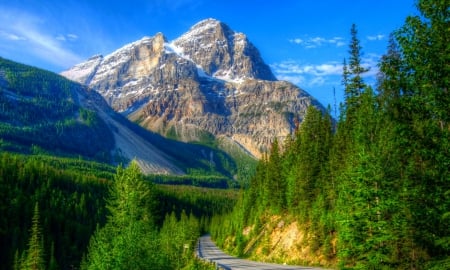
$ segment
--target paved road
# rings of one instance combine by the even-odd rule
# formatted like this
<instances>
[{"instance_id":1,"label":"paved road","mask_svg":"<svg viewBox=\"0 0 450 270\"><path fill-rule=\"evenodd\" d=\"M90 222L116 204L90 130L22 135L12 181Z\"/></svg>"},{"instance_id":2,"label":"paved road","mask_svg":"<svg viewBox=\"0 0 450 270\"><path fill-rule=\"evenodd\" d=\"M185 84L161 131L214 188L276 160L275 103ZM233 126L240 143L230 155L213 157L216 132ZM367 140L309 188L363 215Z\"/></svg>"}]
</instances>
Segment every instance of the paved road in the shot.
<instances>
[{"instance_id":1,"label":"paved road","mask_svg":"<svg viewBox=\"0 0 450 270\"><path fill-rule=\"evenodd\" d=\"M307 270L305 269L318 270L322 268L292 266L282 265L256 262L248 260L236 258L226 254L219 249L211 240L210 235L206 235L201 237L199 241L198 256L204 259L217 263L219 267L228 270L247 270L251 269L255 270L259 270L292 269L297 269Z\"/></svg>"}]
</instances>

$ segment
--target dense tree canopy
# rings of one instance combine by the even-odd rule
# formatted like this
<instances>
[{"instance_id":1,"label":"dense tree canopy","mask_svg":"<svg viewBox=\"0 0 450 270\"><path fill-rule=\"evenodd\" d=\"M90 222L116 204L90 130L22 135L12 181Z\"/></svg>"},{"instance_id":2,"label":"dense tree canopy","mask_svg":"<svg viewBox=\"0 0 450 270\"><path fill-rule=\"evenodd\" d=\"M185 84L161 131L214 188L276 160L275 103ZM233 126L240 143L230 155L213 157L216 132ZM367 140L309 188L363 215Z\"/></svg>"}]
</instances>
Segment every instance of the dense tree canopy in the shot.
<instances>
[{"instance_id":1,"label":"dense tree canopy","mask_svg":"<svg viewBox=\"0 0 450 270\"><path fill-rule=\"evenodd\" d=\"M32 269L26 266L32 264L34 269L70 269L77 268L85 254L84 267L96 269L115 263L124 268L137 269L141 268L146 269L155 262L164 269L175 269L190 265L199 269L205 269L209 266L193 259L194 241L207 224L212 215L233 208L236 196L236 190L215 190L185 186L157 186L146 180L134 164L128 169L119 168L115 174L114 169L107 165L76 159L67 159L44 156L26 156L1 152L0 157L0 245L0 264L3 269ZM172 239L172 236L180 233L181 227L185 228L187 222L190 226L181 237ZM175 248L167 248L165 253L162 244L169 239ZM167 258L183 255L183 260L174 261ZM189 242L189 250L178 248ZM135 256L140 258L143 253L146 260L137 260ZM103 251L94 247L107 247ZM176 225L162 229L172 223ZM131 264L124 264L132 258ZM93 262L103 262L100 265Z\"/></svg>"},{"instance_id":2,"label":"dense tree canopy","mask_svg":"<svg viewBox=\"0 0 450 270\"><path fill-rule=\"evenodd\" d=\"M311 108L298 131L285 144L284 151L280 152L276 141L269 156L261 161L247 191L243 195L230 217L234 221L225 223L227 228L217 228L218 224L223 224L223 219L216 218L212 228L213 235L219 243L224 243L230 233L235 236L231 242L237 254L243 254L246 245L256 235L261 235L261 224L274 214L295 216L308 237L305 243L318 256L326 256L340 268L371 269L442 269L450 267L450 189L450 142L450 95L448 88L450 81L450 42L449 37L450 21L448 1L434 0L422 0L417 3L420 15L407 18L404 26L391 35L387 52L381 59L377 87L375 91L365 83L362 74L368 70L361 66L362 47L357 37L356 25L352 25L350 34L349 61L344 60L343 81L345 100L340 120L333 126L330 116ZM243 236L242 228L254 228L255 232ZM279 198L278 190L284 190L284 199Z\"/></svg>"}]
</instances>

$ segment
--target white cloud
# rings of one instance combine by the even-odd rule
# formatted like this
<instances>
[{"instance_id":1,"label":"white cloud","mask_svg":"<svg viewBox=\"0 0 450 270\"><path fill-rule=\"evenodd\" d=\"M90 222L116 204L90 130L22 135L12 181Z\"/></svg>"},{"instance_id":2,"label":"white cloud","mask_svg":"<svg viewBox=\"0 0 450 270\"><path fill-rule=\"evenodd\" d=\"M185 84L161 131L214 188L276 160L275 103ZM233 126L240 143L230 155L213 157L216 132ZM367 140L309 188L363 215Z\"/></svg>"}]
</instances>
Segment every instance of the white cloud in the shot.
<instances>
[{"instance_id":1,"label":"white cloud","mask_svg":"<svg viewBox=\"0 0 450 270\"><path fill-rule=\"evenodd\" d=\"M342 64L335 62L331 62L320 64L311 64L301 65L297 62L289 60L271 65L273 69L276 74L300 74L318 76L338 75L342 74Z\"/></svg>"},{"instance_id":2,"label":"white cloud","mask_svg":"<svg viewBox=\"0 0 450 270\"><path fill-rule=\"evenodd\" d=\"M300 86L307 87L319 87L330 83L332 77L340 76L342 73L342 64L335 62L330 62L319 64L302 64L296 61L289 60L283 62L272 64L271 66L275 74L279 80L285 80Z\"/></svg>"},{"instance_id":3,"label":"white cloud","mask_svg":"<svg viewBox=\"0 0 450 270\"><path fill-rule=\"evenodd\" d=\"M296 39L291 39L290 42L298 44L300 44L304 42L303 40L299 38L294 38Z\"/></svg>"},{"instance_id":4,"label":"white cloud","mask_svg":"<svg viewBox=\"0 0 450 270\"><path fill-rule=\"evenodd\" d=\"M367 77L374 77L378 74L379 70L378 65L379 61L381 58L381 56L377 54L371 53L370 53L361 58L361 65L366 68L369 68L369 71L362 76Z\"/></svg>"},{"instance_id":5,"label":"white cloud","mask_svg":"<svg viewBox=\"0 0 450 270\"><path fill-rule=\"evenodd\" d=\"M0 30L0 38L3 39L11 41L15 41L26 40L26 38L22 36L17 35L13 33L10 33L6 31L2 30Z\"/></svg>"},{"instance_id":6,"label":"white cloud","mask_svg":"<svg viewBox=\"0 0 450 270\"><path fill-rule=\"evenodd\" d=\"M44 24L44 20L38 17L21 11L4 9L0 15L0 24L3 28L0 33L0 37L4 39L4 42L10 42L20 40L24 40L23 44L12 46L16 52L24 52L44 60L47 62L60 67L66 68L74 64L81 62L83 58L63 46L65 40L74 40L79 37L73 34L63 35L56 35L51 33L52 29Z\"/></svg>"},{"instance_id":7,"label":"white cloud","mask_svg":"<svg viewBox=\"0 0 450 270\"><path fill-rule=\"evenodd\" d=\"M370 41L379 41L384 39L385 37L385 35L379 34L377 35L367 36L367 39Z\"/></svg>"},{"instance_id":8,"label":"white cloud","mask_svg":"<svg viewBox=\"0 0 450 270\"><path fill-rule=\"evenodd\" d=\"M327 63L325 64L316 65L315 67L316 73L318 75L338 75L342 74L342 70L343 68L341 64L333 63Z\"/></svg>"},{"instance_id":9,"label":"white cloud","mask_svg":"<svg viewBox=\"0 0 450 270\"><path fill-rule=\"evenodd\" d=\"M74 41L78 39L78 36L75 34L68 34L64 35L60 34L56 36L55 39L61 41Z\"/></svg>"},{"instance_id":10,"label":"white cloud","mask_svg":"<svg viewBox=\"0 0 450 270\"><path fill-rule=\"evenodd\" d=\"M313 64L303 64L297 61L292 60L288 60L279 63L275 63L270 66L279 80L285 80L304 87L318 87L326 85L340 85L340 77L342 76L343 64L335 61L331 61L323 63ZM366 73L362 75L365 77L368 83L374 81L378 71L378 64L380 57L378 54L368 54L361 59L362 66L370 70Z\"/></svg>"},{"instance_id":11,"label":"white cloud","mask_svg":"<svg viewBox=\"0 0 450 270\"><path fill-rule=\"evenodd\" d=\"M78 39L78 36L76 34L72 34L71 33L67 34L68 39L73 41Z\"/></svg>"},{"instance_id":12,"label":"white cloud","mask_svg":"<svg viewBox=\"0 0 450 270\"><path fill-rule=\"evenodd\" d=\"M289 42L296 44L302 45L303 47L308 49L320 47L326 45L333 45L337 47L340 47L345 45L344 38L340 37L327 38L316 36L317 37L297 38L289 39Z\"/></svg>"}]
</instances>

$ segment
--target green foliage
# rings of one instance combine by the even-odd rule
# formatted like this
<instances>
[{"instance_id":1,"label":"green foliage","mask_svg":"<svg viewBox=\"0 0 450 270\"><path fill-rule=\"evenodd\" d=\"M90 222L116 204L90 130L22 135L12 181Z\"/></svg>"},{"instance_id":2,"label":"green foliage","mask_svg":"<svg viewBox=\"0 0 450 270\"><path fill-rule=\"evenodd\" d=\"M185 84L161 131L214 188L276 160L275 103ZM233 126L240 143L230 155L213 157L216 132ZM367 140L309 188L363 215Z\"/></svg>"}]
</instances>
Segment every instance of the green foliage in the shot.
<instances>
[{"instance_id":1,"label":"green foliage","mask_svg":"<svg viewBox=\"0 0 450 270\"><path fill-rule=\"evenodd\" d=\"M83 107L78 100L78 94L91 95L84 87L68 80L56 74L0 58L0 138L14 147L10 146L4 150L14 150L27 153L33 145L37 145L48 152L63 154L79 155L103 161L111 160L109 153L114 145L113 135L100 117L92 110Z\"/></svg>"},{"instance_id":2,"label":"green foliage","mask_svg":"<svg viewBox=\"0 0 450 270\"><path fill-rule=\"evenodd\" d=\"M346 110L343 112L347 118L351 119L356 106L358 106L358 98L362 93L367 85L364 82L362 77L369 69L362 67L362 48L359 40L357 36L357 29L355 24L353 24L350 31L351 35L351 39L349 48L349 52L350 56L348 66L344 58L343 77L343 84L344 88L345 104Z\"/></svg>"},{"instance_id":3,"label":"green foliage","mask_svg":"<svg viewBox=\"0 0 450 270\"><path fill-rule=\"evenodd\" d=\"M30 246L37 247L37 243L41 248L37 250L42 252L46 270L56 263L65 269L73 265L78 265L82 255L88 244L90 235L94 232L97 225L105 223L105 207L102 198L107 191L108 174L97 171L101 167L97 164L79 160L62 159L40 156L32 156L28 157L6 153L0 153L0 216L3 216L0 220L0 264L6 269L10 269L14 264L17 269L27 261L26 254L31 255ZM39 207L38 212L32 212L37 203Z\"/></svg>"},{"instance_id":4,"label":"green foliage","mask_svg":"<svg viewBox=\"0 0 450 270\"><path fill-rule=\"evenodd\" d=\"M47 269L70 269L79 265L83 255L87 250L91 236L97 231L91 242L92 247L97 242L105 246L123 261L142 255L142 250L146 250L145 256L148 260L126 267L148 268L155 260L158 265L164 265L169 254L160 255L161 241L159 231L164 222L165 214L173 212L180 219L183 211L190 214L188 221L199 226L194 230L203 232L209 221L210 217L232 209L237 196L237 190L225 190L198 188L187 186L155 186L146 180L134 165L127 169L120 168L116 171L111 166L81 159L59 158L48 156L24 156L6 153L0 153L0 235L0 263L4 269L23 269L28 257L31 239L37 239L33 235L40 231L41 240L32 241L34 248L38 242ZM184 256L183 265L198 265L210 267L194 260L191 251ZM109 189L117 200L108 200L108 209L104 201ZM39 218L33 218L33 206L39 204ZM91 253L99 263L103 257L101 252ZM87 268L88 262L86 255L82 265ZM120 237L110 238L120 229ZM111 219L111 213L116 213L117 219ZM131 248L127 245L134 242L135 246ZM148 241L140 243L142 237ZM110 215L106 224L108 210ZM132 221L132 216L138 221Z\"/></svg>"},{"instance_id":5,"label":"green foliage","mask_svg":"<svg viewBox=\"0 0 450 270\"><path fill-rule=\"evenodd\" d=\"M204 226L205 224L212 216L230 212L233 208L237 200L238 194L238 190L228 189L228 190L204 188L190 186L168 185L157 185L156 187L158 196L159 208L159 215L160 220L157 221L158 226L162 224L165 213L175 212L176 216L179 217L182 211L194 214L197 218L201 218L205 221L200 225Z\"/></svg>"},{"instance_id":6,"label":"green foliage","mask_svg":"<svg viewBox=\"0 0 450 270\"><path fill-rule=\"evenodd\" d=\"M267 166L268 168L267 175L267 179L265 179L265 193L268 204L270 207L270 209L273 209L275 213L279 213L286 208L285 197L286 190L286 186L281 174L282 172L281 156L277 138L275 139L272 145L270 154Z\"/></svg>"},{"instance_id":7,"label":"green foliage","mask_svg":"<svg viewBox=\"0 0 450 270\"><path fill-rule=\"evenodd\" d=\"M164 259L157 255L159 249L158 234L154 226L154 218L152 215L155 206L154 193L152 185L144 180L137 163L132 162L129 168L123 169L119 167L110 190L107 205L109 211L108 220L105 226L96 232L91 241L86 261L83 266L84 269L147 269L149 265L153 265L157 270L165 265Z\"/></svg>"},{"instance_id":8,"label":"green foliage","mask_svg":"<svg viewBox=\"0 0 450 270\"><path fill-rule=\"evenodd\" d=\"M39 219L40 219L38 202L36 203L32 220L31 234L28 245L28 249L25 254L26 254L26 260L22 263L20 268L24 269L37 270L42 270L46 269L45 265L44 256L44 252L42 234Z\"/></svg>"},{"instance_id":9,"label":"green foliage","mask_svg":"<svg viewBox=\"0 0 450 270\"><path fill-rule=\"evenodd\" d=\"M238 182L241 187L247 187L249 183L250 179L254 174L256 169L257 161L254 157L250 155L247 151L240 146L233 142L225 138L219 138L218 141L218 147L231 156L234 161L236 165L236 172L233 178Z\"/></svg>"},{"instance_id":10,"label":"green foliage","mask_svg":"<svg viewBox=\"0 0 450 270\"><path fill-rule=\"evenodd\" d=\"M292 215L296 217L308 238L304 243L316 256L328 258L342 269L446 269L449 263L450 245L450 208L449 199L450 167L449 76L450 42L448 32L450 28L448 1L434 0L424 0L416 2L421 15L407 18L404 26L391 37L387 53L381 60L377 94L363 82L362 75L367 70L361 66L361 48L357 35L356 27L352 25L349 64L344 60L343 80L346 102L340 119L333 129L330 117L310 108L301 126L295 136L286 140L282 153L275 142L270 155L261 160L247 190L243 192L232 213L212 219L211 235L219 243L238 255L257 237L262 251L271 251L264 243L268 241L267 229L264 225L272 215ZM243 228L254 228L247 236L243 237ZM278 190L285 190L281 195L285 201L279 198Z\"/></svg>"},{"instance_id":11,"label":"green foliage","mask_svg":"<svg viewBox=\"0 0 450 270\"><path fill-rule=\"evenodd\" d=\"M190 185L200 187L219 188L224 189L229 188L238 187L239 184L235 181L231 180L227 177L219 175L207 175L203 172L199 174L181 175L182 176L171 175L148 175L144 177L152 182L159 184L178 185Z\"/></svg>"},{"instance_id":12,"label":"green foliage","mask_svg":"<svg viewBox=\"0 0 450 270\"><path fill-rule=\"evenodd\" d=\"M136 163L132 162L129 168L123 169L119 167L109 194L107 205L109 211L108 220L104 227L98 229L91 239L88 253L81 265L81 269L181 269L186 266L193 265L205 266L193 259L193 255L197 240L202 230L200 220L191 213L188 217L184 210L180 211L180 216L178 220L175 213L166 214L159 231L157 227L161 206L157 205L158 199L157 191L152 183L145 181Z\"/></svg>"},{"instance_id":13,"label":"green foliage","mask_svg":"<svg viewBox=\"0 0 450 270\"><path fill-rule=\"evenodd\" d=\"M198 220L192 214L188 217L184 211L183 211L178 221L173 211L171 215L167 214L160 232L161 242L161 252L168 255L168 263L167 268L176 269L180 269L190 261L195 248L197 239L200 235L200 225Z\"/></svg>"}]
</instances>

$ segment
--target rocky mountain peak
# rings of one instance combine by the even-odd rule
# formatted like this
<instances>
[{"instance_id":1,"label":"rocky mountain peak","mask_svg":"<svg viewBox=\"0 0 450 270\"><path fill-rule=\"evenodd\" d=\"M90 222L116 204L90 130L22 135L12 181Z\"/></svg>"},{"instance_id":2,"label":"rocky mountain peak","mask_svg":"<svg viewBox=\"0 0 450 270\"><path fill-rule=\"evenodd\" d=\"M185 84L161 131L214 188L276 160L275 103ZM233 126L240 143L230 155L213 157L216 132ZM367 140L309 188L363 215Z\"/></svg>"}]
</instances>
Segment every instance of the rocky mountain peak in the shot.
<instances>
[{"instance_id":1,"label":"rocky mountain peak","mask_svg":"<svg viewBox=\"0 0 450 270\"><path fill-rule=\"evenodd\" d=\"M182 49L184 55L188 57L201 66L207 75L228 81L229 80L255 79L268 80L277 80L268 66L263 61L258 50L247 38L245 34L233 31L229 26L215 19L206 19L196 24L186 33L177 39L173 41L174 45Z\"/></svg>"},{"instance_id":2,"label":"rocky mountain peak","mask_svg":"<svg viewBox=\"0 0 450 270\"><path fill-rule=\"evenodd\" d=\"M114 110L122 113L133 121L139 122L143 127L162 134L185 141L197 141L209 134L219 137L225 137L257 156L267 149L274 137L282 139L295 129L295 122L301 122L308 106L312 105L321 106L315 99L294 85L277 80L255 46L249 41L245 34L234 31L224 23L214 19L208 19L195 24L188 32L169 43L161 32L129 44L106 56L93 57L61 74L71 79L86 84L100 93Z\"/></svg>"}]
</instances>

